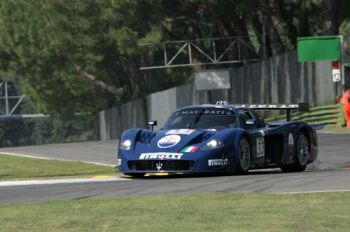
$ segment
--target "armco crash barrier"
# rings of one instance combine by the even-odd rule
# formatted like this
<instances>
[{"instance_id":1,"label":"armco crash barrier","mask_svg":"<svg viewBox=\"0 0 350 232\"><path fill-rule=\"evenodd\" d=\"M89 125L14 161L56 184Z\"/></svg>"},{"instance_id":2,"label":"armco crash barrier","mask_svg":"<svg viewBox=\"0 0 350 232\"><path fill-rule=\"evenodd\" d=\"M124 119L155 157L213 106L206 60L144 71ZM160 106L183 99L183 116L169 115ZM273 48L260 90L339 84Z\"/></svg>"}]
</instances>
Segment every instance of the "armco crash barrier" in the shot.
<instances>
[{"instance_id":1,"label":"armco crash barrier","mask_svg":"<svg viewBox=\"0 0 350 232\"><path fill-rule=\"evenodd\" d=\"M342 104L344 115L346 123L347 128L350 128L350 89L345 89L347 90L344 90L343 96L339 98L339 103Z\"/></svg>"}]
</instances>

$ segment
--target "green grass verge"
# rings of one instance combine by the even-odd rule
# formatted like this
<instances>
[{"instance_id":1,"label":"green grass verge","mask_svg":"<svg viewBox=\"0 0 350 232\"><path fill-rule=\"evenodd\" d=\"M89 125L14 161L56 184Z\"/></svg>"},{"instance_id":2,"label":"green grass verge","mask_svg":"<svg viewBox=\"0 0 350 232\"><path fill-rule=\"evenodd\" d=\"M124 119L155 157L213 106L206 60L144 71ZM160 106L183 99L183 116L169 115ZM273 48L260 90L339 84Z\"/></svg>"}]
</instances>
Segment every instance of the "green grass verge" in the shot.
<instances>
[{"instance_id":1,"label":"green grass verge","mask_svg":"<svg viewBox=\"0 0 350 232\"><path fill-rule=\"evenodd\" d=\"M323 124L329 126L335 126L339 128L344 124L344 117L343 113L342 106L341 104L335 104L331 105L321 106L310 108L310 112L292 112L291 117L293 121L303 121L310 124ZM286 119L286 115L284 114L280 114L282 115L277 115L266 118L265 121L269 123L276 121L284 120Z\"/></svg>"},{"instance_id":2,"label":"green grass verge","mask_svg":"<svg viewBox=\"0 0 350 232\"><path fill-rule=\"evenodd\" d=\"M339 127L331 125L327 125L324 129L317 131L321 133L324 132L339 133L350 133L350 129L345 127Z\"/></svg>"},{"instance_id":3,"label":"green grass verge","mask_svg":"<svg viewBox=\"0 0 350 232\"><path fill-rule=\"evenodd\" d=\"M101 166L79 162L71 161L66 161L46 160L31 158L26 158L14 156L0 154L0 180L19 179L39 178L66 177L87 176L100 175L115 175L115 169L112 167Z\"/></svg>"},{"instance_id":4,"label":"green grass verge","mask_svg":"<svg viewBox=\"0 0 350 232\"><path fill-rule=\"evenodd\" d=\"M130 231L218 231L249 231L270 232L297 231L320 232L324 231L341 232L348 231L350 227L350 192L345 193L329 193L285 195L263 194L258 195L228 194L180 196L167 196L133 197L112 199L56 201L47 203L33 204L0 206L0 231Z\"/></svg>"}]
</instances>

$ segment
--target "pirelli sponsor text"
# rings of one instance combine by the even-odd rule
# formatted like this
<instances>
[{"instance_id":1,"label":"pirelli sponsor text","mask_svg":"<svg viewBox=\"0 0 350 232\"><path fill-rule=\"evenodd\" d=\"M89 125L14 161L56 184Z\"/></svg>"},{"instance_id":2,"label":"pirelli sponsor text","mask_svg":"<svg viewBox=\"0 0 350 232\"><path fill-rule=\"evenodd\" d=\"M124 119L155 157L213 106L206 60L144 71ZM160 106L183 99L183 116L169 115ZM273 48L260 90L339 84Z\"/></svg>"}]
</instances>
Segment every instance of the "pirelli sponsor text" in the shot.
<instances>
[{"instance_id":1,"label":"pirelli sponsor text","mask_svg":"<svg viewBox=\"0 0 350 232\"><path fill-rule=\"evenodd\" d=\"M181 153L166 153L161 152L157 153L142 153L139 158L141 160L159 159L162 160L179 160L184 155Z\"/></svg>"}]
</instances>

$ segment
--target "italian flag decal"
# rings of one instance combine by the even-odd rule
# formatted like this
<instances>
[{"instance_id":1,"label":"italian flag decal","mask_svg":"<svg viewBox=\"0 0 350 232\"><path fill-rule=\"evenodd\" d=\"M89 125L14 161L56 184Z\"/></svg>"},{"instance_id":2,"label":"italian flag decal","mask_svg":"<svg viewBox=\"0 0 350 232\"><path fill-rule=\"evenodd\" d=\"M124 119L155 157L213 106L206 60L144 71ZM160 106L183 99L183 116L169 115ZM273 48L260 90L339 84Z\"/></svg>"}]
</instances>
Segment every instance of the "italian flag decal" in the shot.
<instances>
[{"instance_id":1,"label":"italian flag decal","mask_svg":"<svg viewBox=\"0 0 350 232\"><path fill-rule=\"evenodd\" d=\"M194 151L198 150L199 147L197 146L188 146L184 148L179 152L196 152Z\"/></svg>"}]
</instances>

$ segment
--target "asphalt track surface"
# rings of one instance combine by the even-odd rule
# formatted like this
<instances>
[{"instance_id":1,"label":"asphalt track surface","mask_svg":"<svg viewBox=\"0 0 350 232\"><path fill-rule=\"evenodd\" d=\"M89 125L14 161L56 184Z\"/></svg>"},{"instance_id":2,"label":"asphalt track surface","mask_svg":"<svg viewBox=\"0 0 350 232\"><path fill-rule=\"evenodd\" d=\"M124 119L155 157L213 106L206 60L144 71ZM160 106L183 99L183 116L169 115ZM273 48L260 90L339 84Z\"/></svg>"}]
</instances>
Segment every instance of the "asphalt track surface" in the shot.
<instances>
[{"instance_id":1,"label":"asphalt track surface","mask_svg":"<svg viewBox=\"0 0 350 232\"><path fill-rule=\"evenodd\" d=\"M212 193L290 193L307 192L350 191L350 134L322 134L318 134L319 140L319 153L318 160L308 167L307 171L300 173L281 173L279 169L264 171L255 171L247 175L232 175L186 176L182 175L162 177L147 177L140 179L134 179L128 178L95 182L56 184L49 184L0 187L0 204L40 202L49 200L68 199L77 199L133 196L158 195L178 195ZM53 158L79 160L115 165L115 140L106 142L92 142L73 144L56 144L30 147L2 148L0 152L17 153L28 155L35 155Z\"/></svg>"},{"instance_id":2,"label":"asphalt track surface","mask_svg":"<svg viewBox=\"0 0 350 232\"><path fill-rule=\"evenodd\" d=\"M72 160L76 160L95 163L103 164L116 165L117 160L116 155L117 142L114 139L109 141L96 141L90 142L70 143L54 144L33 146L29 146L6 148L0 148L0 152L3 153L23 154L24 155L40 157L52 159Z\"/></svg>"}]
</instances>

